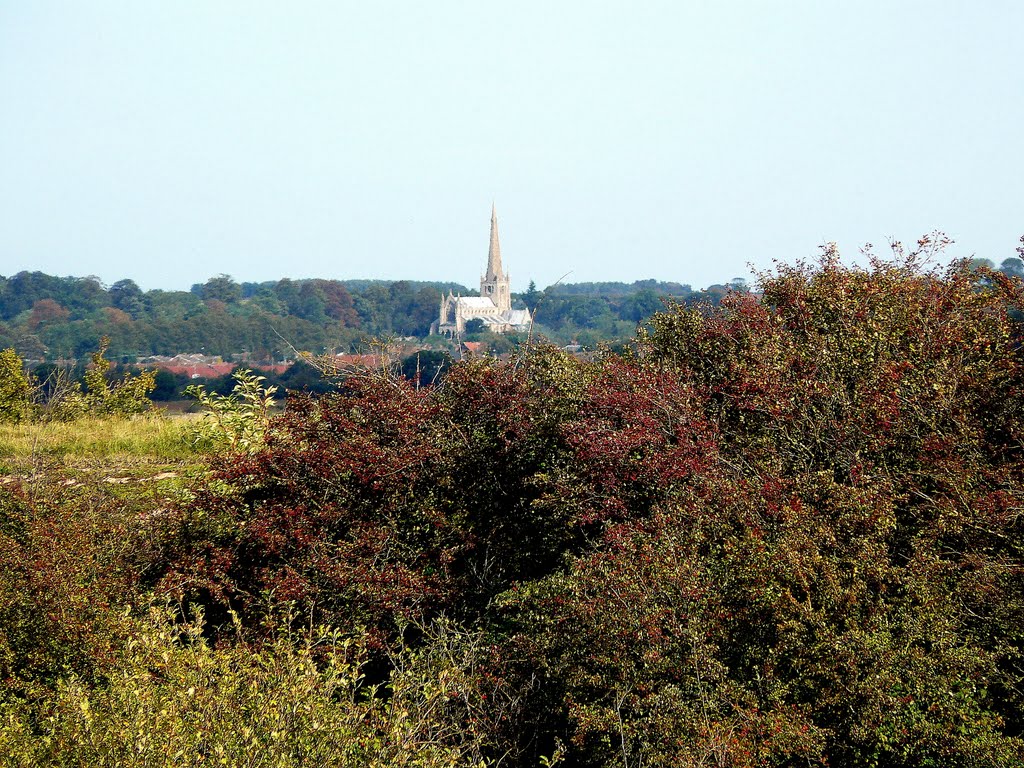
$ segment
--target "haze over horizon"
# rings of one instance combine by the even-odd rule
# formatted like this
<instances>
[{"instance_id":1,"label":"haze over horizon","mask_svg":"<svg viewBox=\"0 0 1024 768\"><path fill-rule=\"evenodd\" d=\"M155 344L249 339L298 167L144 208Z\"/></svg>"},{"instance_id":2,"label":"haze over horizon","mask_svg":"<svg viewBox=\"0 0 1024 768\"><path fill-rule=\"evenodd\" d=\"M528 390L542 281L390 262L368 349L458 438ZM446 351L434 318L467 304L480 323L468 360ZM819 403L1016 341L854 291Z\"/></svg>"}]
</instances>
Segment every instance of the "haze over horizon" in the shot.
<instances>
[{"instance_id":1,"label":"haze over horizon","mask_svg":"<svg viewBox=\"0 0 1024 768\"><path fill-rule=\"evenodd\" d=\"M1010 258L1024 229L1024 158L1018 133L1024 122L1024 70L1018 58L1024 6L1010 2L866 2L851 6L803 1L692 3L664 0L543 3L530 0L506 7L460 2L353 2L128 4L97 0L67 3L40 1L0 5L0 275L24 270L135 281L144 288L183 289L223 272L242 282L311 277L450 281L474 286L486 259L491 201L497 205L504 261L519 292L533 279L542 288L567 273L571 282L656 278L702 287L750 275L748 267L811 257L829 240L851 258L865 241L884 251L887 236L907 242L938 228L956 240L948 257Z\"/></svg>"}]
</instances>

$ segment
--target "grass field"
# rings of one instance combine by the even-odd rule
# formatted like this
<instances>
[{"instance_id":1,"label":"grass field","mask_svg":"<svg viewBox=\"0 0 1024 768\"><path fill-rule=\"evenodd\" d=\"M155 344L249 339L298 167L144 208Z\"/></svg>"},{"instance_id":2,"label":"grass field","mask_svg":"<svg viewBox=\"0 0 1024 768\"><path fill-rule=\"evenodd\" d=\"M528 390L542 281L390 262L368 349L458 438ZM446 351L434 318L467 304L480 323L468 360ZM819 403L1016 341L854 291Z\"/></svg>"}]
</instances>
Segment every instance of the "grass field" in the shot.
<instances>
[{"instance_id":1,"label":"grass field","mask_svg":"<svg viewBox=\"0 0 1024 768\"><path fill-rule=\"evenodd\" d=\"M188 427L194 416L151 415L130 419L88 418L66 423L0 424L0 475L13 476L36 474L40 472L77 475L87 473L139 476L198 465L203 460L188 440Z\"/></svg>"}]
</instances>

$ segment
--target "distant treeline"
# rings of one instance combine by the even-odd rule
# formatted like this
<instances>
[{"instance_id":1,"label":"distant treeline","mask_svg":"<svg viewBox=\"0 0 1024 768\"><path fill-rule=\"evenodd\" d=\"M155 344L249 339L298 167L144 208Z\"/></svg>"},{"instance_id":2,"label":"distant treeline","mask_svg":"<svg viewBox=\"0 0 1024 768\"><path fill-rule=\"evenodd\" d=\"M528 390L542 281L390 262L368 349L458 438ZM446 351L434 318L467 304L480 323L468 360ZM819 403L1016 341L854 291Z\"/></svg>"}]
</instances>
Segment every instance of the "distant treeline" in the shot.
<instances>
[{"instance_id":1,"label":"distant treeline","mask_svg":"<svg viewBox=\"0 0 1024 768\"><path fill-rule=\"evenodd\" d=\"M0 277L0 347L13 347L26 359L81 359L95 349L101 336L110 337L110 356L127 361L144 356L196 352L225 356L244 354L255 360L277 360L294 355L294 348L319 352L329 349L348 350L367 336L398 335L425 335L436 314L442 290L460 287L444 283L354 281L351 291L342 281L312 279L240 284L223 274L185 291L141 290L133 280L121 280L108 287L93 277L57 277L38 272L22 272L9 278Z\"/></svg>"},{"instance_id":2,"label":"distant treeline","mask_svg":"<svg viewBox=\"0 0 1024 768\"><path fill-rule=\"evenodd\" d=\"M572 284L556 284L539 292L532 283L521 299L535 314L538 331L552 338L577 342L585 346L592 346L602 341L624 340L632 337L638 325L670 303L692 304L701 303L716 305L729 290L746 290L745 281L735 280L728 284L718 284L696 291L686 284L648 279L629 284L620 282L592 282Z\"/></svg>"},{"instance_id":3,"label":"distant treeline","mask_svg":"<svg viewBox=\"0 0 1024 768\"><path fill-rule=\"evenodd\" d=\"M81 360L97 349L101 336L110 338L110 358L129 363L140 357L195 352L264 362L294 357L296 351L356 351L366 339L392 336L426 338L443 293L476 294L458 283L442 282L304 279L238 283L228 275L218 275L185 291L144 290L128 278L107 286L95 277L60 277L25 270L10 277L0 276L0 348L14 348L24 360ZM652 281L558 284L539 291L532 281L527 291L514 296L515 305L535 311L537 333L560 343L575 341L587 346L631 338L637 326L670 302L716 304L731 289L746 290L741 278L699 290L681 283ZM1018 258L1005 259L998 270L1011 275L1024 275L1024 264ZM995 267L990 261L979 259L975 266Z\"/></svg>"},{"instance_id":4,"label":"distant treeline","mask_svg":"<svg viewBox=\"0 0 1024 768\"><path fill-rule=\"evenodd\" d=\"M0 348L14 348L24 360L82 360L96 349L102 336L110 338L110 358L127 363L139 357L193 352L266 361L293 357L296 349L316 352L356 350L366 338L393 336L426 337L438 311L440 296L450 290L463 296L477 293L456 283L440 282L305 279L239 283L227 275L218 275L185 291L143 290L129 278L107 286L96 277L61 277L25 270L10 277L0 276ZM531 283L529 290L514 297L517 306L537 311L538 331L559 342L579 341L585 344L629 338L641 322L663 306L663 299L716 302L730 287L722 284L699 292L679 283L644 280L633 283L600 283L560 284L540 291Z\"/></svg>"},{"instance_id":5,"label":"distant treeline","mask_svg":"<svg viewBox=\"0 0 1024 768\"><path fill-rule=\"evenodd\" d=\"M653 279L636 280L632 283L616 282L586 282L567 284L556 284L546 289L551 294L568 296L577 295L622 297L645 291L651 291L663 295L686 297L694 293L691 285L672 282L657 281ZM734 283L741 282L734 279Z\"/></svg>"}]
</instances>

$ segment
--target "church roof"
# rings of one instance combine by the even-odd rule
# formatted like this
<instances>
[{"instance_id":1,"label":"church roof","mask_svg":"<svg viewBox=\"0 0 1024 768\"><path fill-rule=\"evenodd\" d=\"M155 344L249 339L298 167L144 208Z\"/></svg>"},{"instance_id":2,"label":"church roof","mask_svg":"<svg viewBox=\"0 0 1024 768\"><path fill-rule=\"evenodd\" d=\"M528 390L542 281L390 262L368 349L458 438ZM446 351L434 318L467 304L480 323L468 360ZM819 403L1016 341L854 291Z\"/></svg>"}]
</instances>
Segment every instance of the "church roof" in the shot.
<instances>
[{"instance_id":1,"label":"church roof","mask_svg":"<svg viewBox=\"0 0 1024 768\"><path fill-rule=\"evenodd\" d=\"M478 318L487 326L504 327L504 326L523 327L528 327L531 323L531 316L528 310L510 310L493 315L483 315Z\"/></svg>"},{"instance_id":2,"label":"church roof","mask_svg":"<svg viewBox=\"0 0 1024 768\"><path fill-rule=\"evenodd\" d=\"M457 300L460 305L466 308L477 309L492 309L496 306L490 297L459 297Z\"/></svg>"}]
</instances>

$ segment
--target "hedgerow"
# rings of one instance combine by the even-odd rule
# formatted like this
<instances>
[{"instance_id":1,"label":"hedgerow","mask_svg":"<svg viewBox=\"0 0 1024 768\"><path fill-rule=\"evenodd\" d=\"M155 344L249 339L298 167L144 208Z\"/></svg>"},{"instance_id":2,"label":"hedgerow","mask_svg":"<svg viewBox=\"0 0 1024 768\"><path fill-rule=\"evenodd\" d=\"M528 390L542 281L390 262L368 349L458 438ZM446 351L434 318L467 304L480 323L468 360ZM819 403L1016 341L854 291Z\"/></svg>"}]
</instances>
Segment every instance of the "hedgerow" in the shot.
<instances>
[{"instance_id":1,"label":"hedgerow","mask_svg":"<svg viewBox=\"0 0 1024 768\"><path fill-rule=\"evenodd\" d=\"M252 654L296 670L297 691L330 670L308 628L327 625L364 654L348 664L336 729L359 744L367 711L379 737L402 711L426 727L417 751L390 753L395 764L450 760L523 767L560 760L578 766L999 766L1024 764L1024 538L1024 441L1020 318L1024 288L1019 280L962 265L933 269L923 260L938 242L925 238L915 252L846 268L831 249L817 263L782 266L762 276L757 292L732 294L715 307L667 307L640 333L631 351L586 362L551 347L535 346L509 362L486 360L455 364L438 387L420 389L386 375L351 378L334 394L294 400L247 452L221 453L183 503L168 507L151 530L146 575L132 588L205 613L207 621L169 639L169 659L204 653L231 667L216 679L263 680ZM123 683L104 671L85 684L76 670L33 699L31 712L98 706L109 735L132 719L118 709ZM154 731L201 739L198 713L163 722L155 709L137 716ZM235 692L200 682L206 715L232 723ZM9 730L28 748L50 730L16 711ZM318 741L301 727L284 739L296 750ZM180 702L181 684L158 694ZM104 669L132 668L127 656Z\"/></svg>"}]
</instances>

